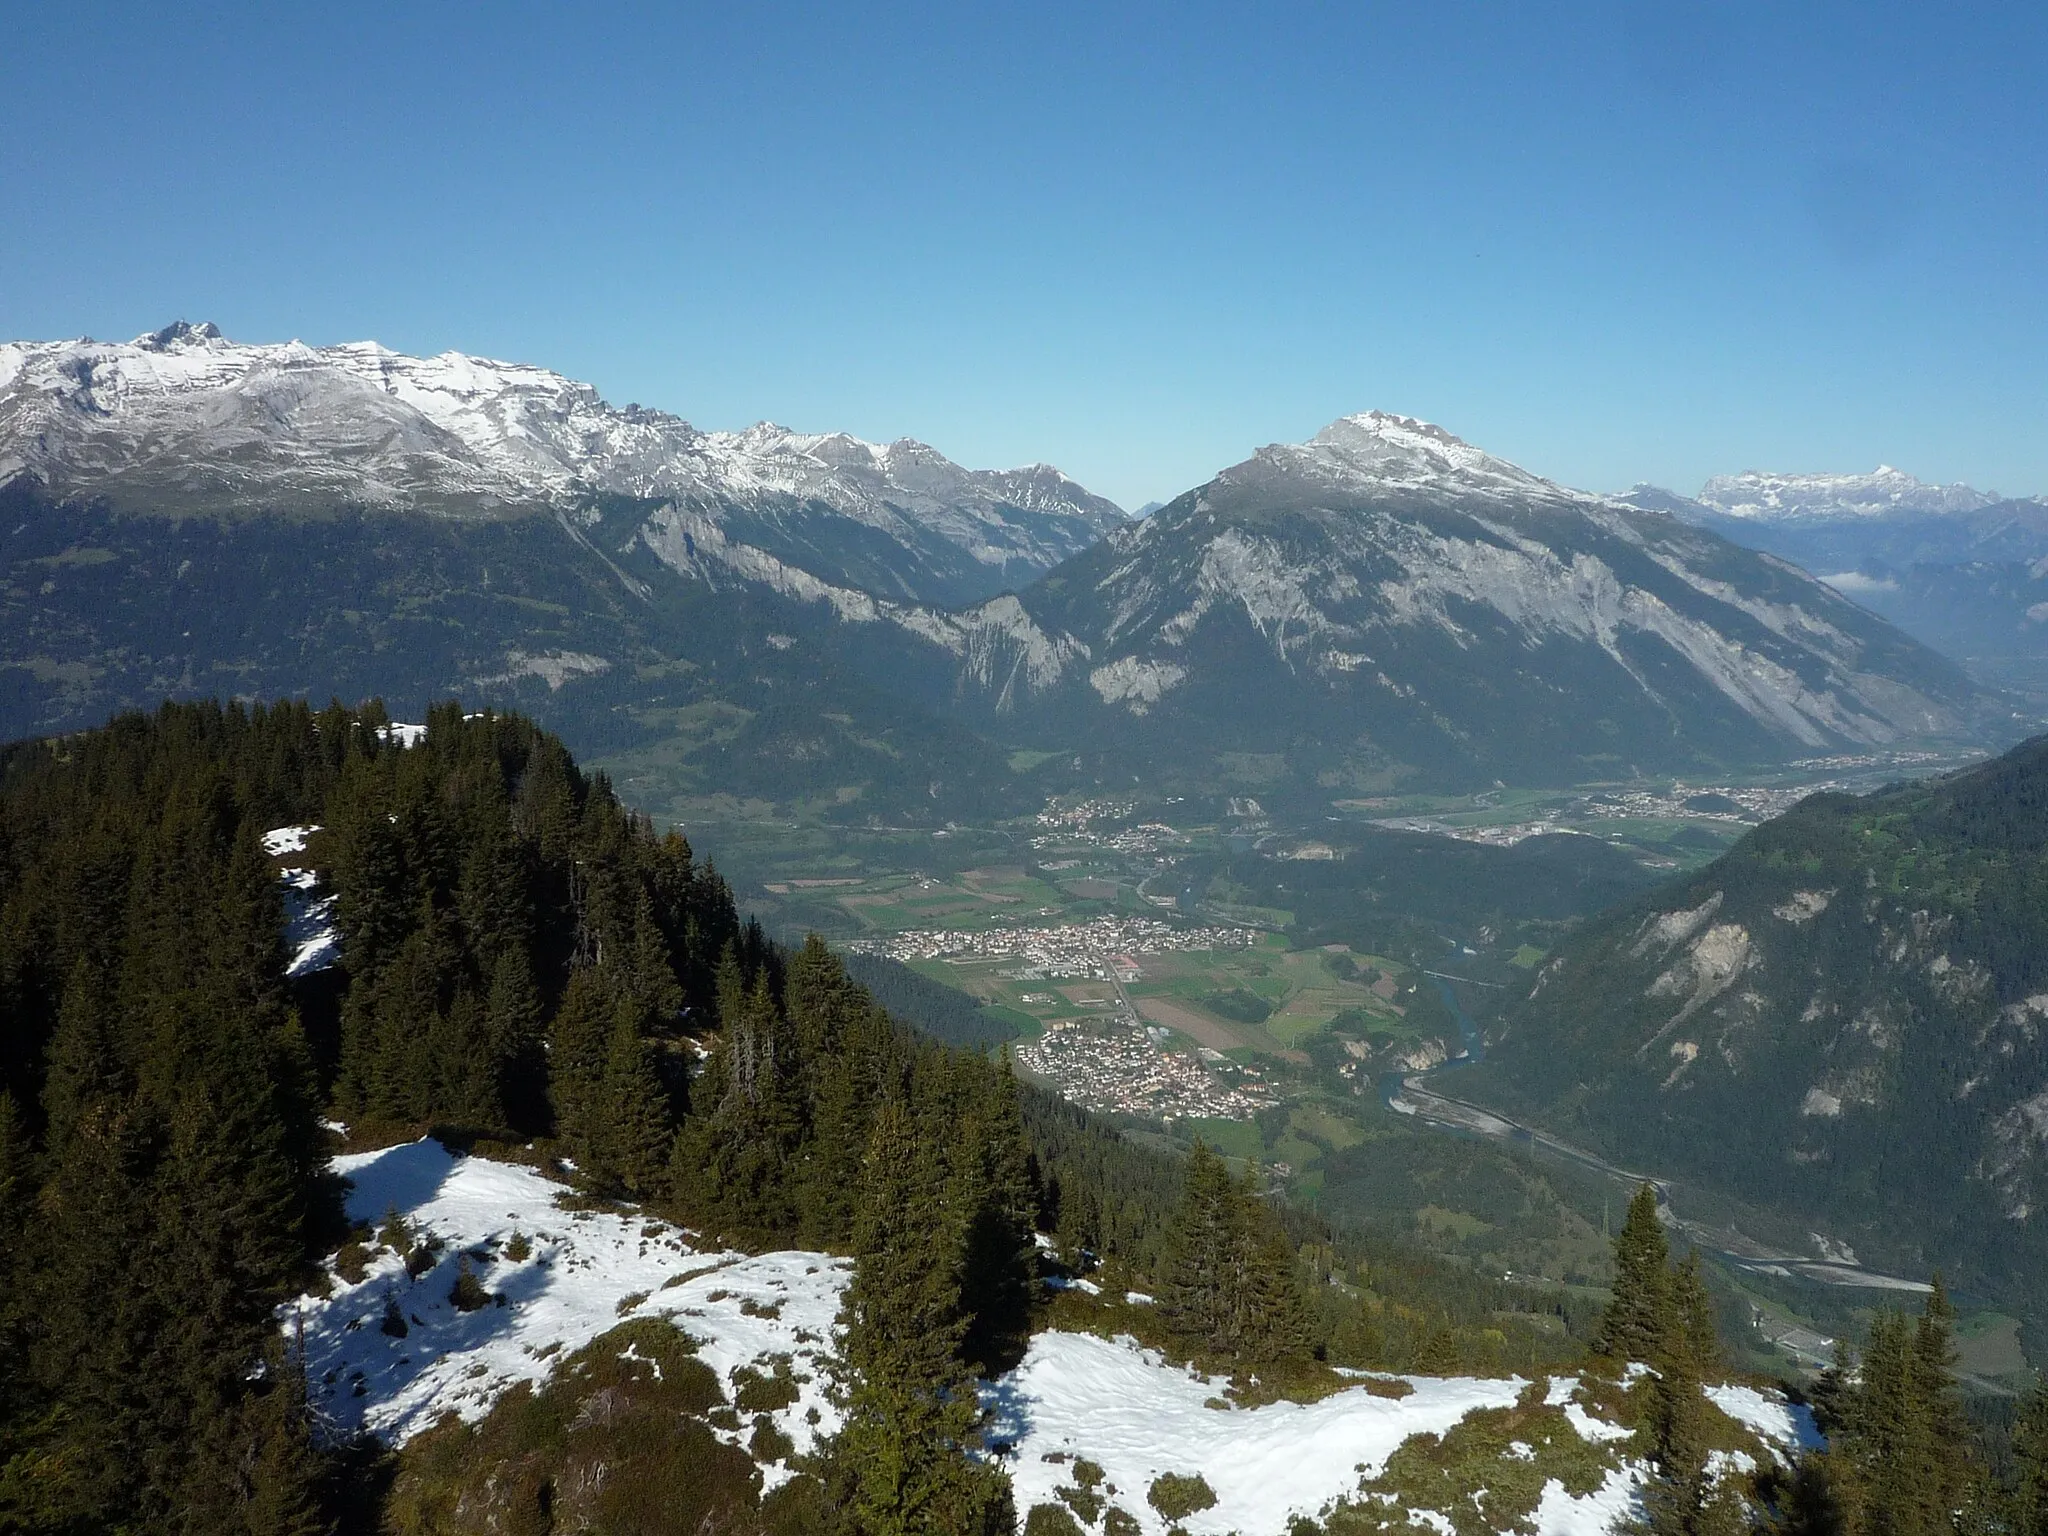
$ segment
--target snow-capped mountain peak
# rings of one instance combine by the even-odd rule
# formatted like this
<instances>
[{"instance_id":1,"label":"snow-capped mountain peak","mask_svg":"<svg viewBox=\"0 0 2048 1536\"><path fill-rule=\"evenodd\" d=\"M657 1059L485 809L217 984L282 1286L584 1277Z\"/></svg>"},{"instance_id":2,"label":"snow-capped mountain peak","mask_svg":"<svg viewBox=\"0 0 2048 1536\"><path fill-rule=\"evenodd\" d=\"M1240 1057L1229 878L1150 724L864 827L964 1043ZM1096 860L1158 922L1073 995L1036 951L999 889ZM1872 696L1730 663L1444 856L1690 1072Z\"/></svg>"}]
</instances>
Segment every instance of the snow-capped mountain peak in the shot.
<instances>
[{"instance_id":1,"label":"snow-capped mountain peak","mask_svg":"<svg viewBox=\"0 0 2048 1536\"><path fill-rule=\"evenodd\" d=\"M1832 521L1900 514L1949 514L1975 511L1999 501L1998 495L1959 483L1947 485L1930 484L1892 466L1881 464L1875 471L1861 474L1781 474L1755 471L1711 478L1701 490L1697 501L1725 516L1768 521Z\"/></svg>"},{"instance_id":2,"label":"snow-capped mountain peak","mask_svg":"<svg viewBox=\"0 0 2048 1536\"><path fill-rule=\"evenodd\" d=\"M181 319L157 331L137 338L134 344L138 347L158 352L223 340L221 331L211 322L203 322L195 326Z\"/></svg>"},{"instance_id":3,"label":"snow-capped mountain peak","mask_svg":"<svg viewBox=\"0 0 2048 1536\"><path fill-rule=\"evenodd\" d=\"M1575 494L1506 460L1484 452L1431 422L1375 409L1337 419L1304 444L1279 444L1260 449L1253 459L1224 475L1254 477L1263 469L1310 476L1340 489L1363 490L1385 489L1441 495L1568 499Z\"/></svg>"},{"instance_id":4,"label":"snow-capped mountain peak","mask_svg":"<svg viewBox=\"0 0 2048 1536\"><path fill-rule=\"evenodd\" d=\"M1049 567L1125 522L1120 509L1042 464L1014 470L970 471L914 438L879 445L842 433L804 434L765 420L740 432L706 432L663 410L609 404L594 387L545 368L449 351L420 358L368 341L323 346L234 343L213 325L180 321L129 342L0 342L0 484L26 472L59 496L89 496L134 511L256 512L347 505L460 516L570 507L594 491L734 509L754 518L843 517L925 550L949 547L968 570L991 569L985 589Z\"/></svg>"}]
</instances>

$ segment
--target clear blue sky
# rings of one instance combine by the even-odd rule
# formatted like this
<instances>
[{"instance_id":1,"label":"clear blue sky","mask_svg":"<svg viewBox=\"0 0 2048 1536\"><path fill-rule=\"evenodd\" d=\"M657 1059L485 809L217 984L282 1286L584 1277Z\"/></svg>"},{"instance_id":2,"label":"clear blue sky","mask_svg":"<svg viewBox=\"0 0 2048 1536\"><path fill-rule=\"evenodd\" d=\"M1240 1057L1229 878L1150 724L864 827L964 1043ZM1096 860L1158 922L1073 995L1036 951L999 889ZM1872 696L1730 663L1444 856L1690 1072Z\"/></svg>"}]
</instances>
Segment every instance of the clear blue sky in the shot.
<instances>
[{"instance_id":1,"label":"clear blue sky","mask_svg":"<svg viewBox=\"0 0 2048 1536\"><path fill-rule=\"evenodd\" d=\"M1602 490L1649 478L1689 491L1719 470L1901 468L2016 493L2048 493L2048 6L2032 5L1041 4L996 6L560 5L14 6L0 41L0 336L129 336L184 316L248 340L374 338L408 351L462 350L541 363L713 428L769 417L803 429L922 437L973 466L1048 460L1128 505L1177 493L1266 441L1303 438L1333 416L1375 406L1425 416L1545 474Z\"/></svg>"}]
</instances>

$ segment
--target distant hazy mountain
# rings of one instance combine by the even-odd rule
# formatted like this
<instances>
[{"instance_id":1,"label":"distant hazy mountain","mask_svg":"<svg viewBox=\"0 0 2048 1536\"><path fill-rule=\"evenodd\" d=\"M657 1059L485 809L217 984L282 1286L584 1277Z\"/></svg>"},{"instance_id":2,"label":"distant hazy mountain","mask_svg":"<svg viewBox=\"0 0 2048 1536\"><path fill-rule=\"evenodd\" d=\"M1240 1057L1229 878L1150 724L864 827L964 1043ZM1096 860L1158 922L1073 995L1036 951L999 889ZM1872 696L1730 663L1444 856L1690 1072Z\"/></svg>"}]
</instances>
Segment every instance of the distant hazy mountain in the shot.
<instances>
[{"instance_id":1,"label":"distant hazy mountain","mask_svg":"<svg viewBox=\"0 0 2048 1536\"><path fill-rule=\"evenodd\" d=\"M2048 845L2048 737L1960 774L1863 796L1819 795L1750 834L1720 860L1590 922L1548 961L1470 1085L1632 1165L1687 1177L1851 1239L1867 1263L1945 1269L1954 1284L2048 1306L2048 910L2042 877Z\"/></svg>"},{"instance_id":2,"label":"distant hazy mountain","mask_svg":"<svg viewBox=\"0 0 2048 1536\"><path fill-rule=\"evenodd\" d=\"M1915 514L1944 514L1974 511L2001 499L1963 484L1931 485L1890 466L1882 465L1872 473L1789 475L1753 472L1710 478L1697 500L1726 516L1766 522L1830 521Z\"/></svg>"},{"instance_id":3,"label":"distant hazy mountain","mask_svg":"<svg viewBox=\"0 0 2048 1536\"><path fill-rule=\"evenodd\" d=\"M80 495L126 513L329 513L341 506L471 519L579 509L595 494L668 500L709 517L733 541L764 547L820 576L926 601L966 602L1027 580L1123 523L1121 511L1044 464L1009 471L968 471L913 439L880 446L840 434L799 434L766 422L738 433L704 432L665 412L606 404L592 387L543 369L450 353L422 360L366 342L326 347L234 344L209 325L178 324L130 343L0 343L0 484L26 475L58 501Z\"/></svg>"},{"instance_id":4,"label":"distant hazy mountain","mask_svg":"<svg viewBox=\"0 0 2048 1536\"><path fill-rule=\"evenodd\" d=\"M1791 560L1934 648L1965 663L1991 683L2039 689L2048 682L2048 502L2001 498L1960 485L1932 486L1887 467L1870 475L1824 476L1745 475L1716 478L1697 501L1651 485L1638 485L1618 498L1632 505L1670 514L1738 543Z\"/></svg>"},{"instance_id":5,"label":"distant hazy mountain","mask_svg":"<svg viewBox=\"0 0 2048 1536\"><path fill-rule=\"evenodd\" d=\"M1052 572L1017 596L1008 624L948 680L959 706L1004 734L1121 742L1153 762L1360 785L1404 779L1579 778L1646 768L1779 758L1957 728L1976 692L1950 664L1800 572L1673 520L1550 483L1425 423L1375 412L1337 421L1307 444L1271 446Z\"/></svg>"}]
</instances>

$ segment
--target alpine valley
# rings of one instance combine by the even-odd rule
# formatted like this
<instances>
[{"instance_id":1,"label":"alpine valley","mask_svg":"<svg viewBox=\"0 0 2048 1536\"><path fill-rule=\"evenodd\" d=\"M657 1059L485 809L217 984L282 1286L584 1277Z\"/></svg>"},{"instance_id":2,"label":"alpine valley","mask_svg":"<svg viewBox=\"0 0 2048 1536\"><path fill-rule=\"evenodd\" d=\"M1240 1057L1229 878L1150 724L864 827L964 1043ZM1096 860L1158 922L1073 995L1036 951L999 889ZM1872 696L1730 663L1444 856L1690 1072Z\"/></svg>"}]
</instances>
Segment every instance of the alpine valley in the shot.
<instances>
[{"instance_id":1,"label":"alpine valley","mask_svg":"<svg viewBox=\"0 0 2048 1536\"><path fill-rule=\"evenodd\" d=\"M1890 530L1892 559L2031 560L2032 507L1897 477L1733 477L1690 499L1573 491L1405 415L1351 414L1132 517L1049 466L970 471L923 444L757 427L713 433L534 366L357 345L245 345L183 322L133 341L0 344L0 1530L267 1536L1508 1536L2044 1536L2048 1531L2048 1389L2037 1388L2048 1271L2048 749L2017 700L1859 601L1841 528Z\"/></svg>"},{"instance_id":2,"label":"alpine valley","mask_svg":"<svg viewBox=\"0 0 2048 1536\"><path fill-rule=\"evenodd\" d=\"M1147 781L1181 792L1246 790L1301 803L1404 786L1552 783L1712 769L1995 730L1998 705L1953 665L1800 571L1658 513L1558 487L1415 420L1375 413L1338 421L1304 445L1269 447L1136 524L1053 469L967 472L915 441L882 446L768 426L711 434L536 368L465 357L407 358L371 344L245 346L183 323L124 345L78 342L0 346L0 731L65 730L170 695L383 697L404 711L446 696L523 706L631 781L642 805L679 808L717 795L882 819L1016 812L1064 790Z\"/></svg>"}]
</instances>

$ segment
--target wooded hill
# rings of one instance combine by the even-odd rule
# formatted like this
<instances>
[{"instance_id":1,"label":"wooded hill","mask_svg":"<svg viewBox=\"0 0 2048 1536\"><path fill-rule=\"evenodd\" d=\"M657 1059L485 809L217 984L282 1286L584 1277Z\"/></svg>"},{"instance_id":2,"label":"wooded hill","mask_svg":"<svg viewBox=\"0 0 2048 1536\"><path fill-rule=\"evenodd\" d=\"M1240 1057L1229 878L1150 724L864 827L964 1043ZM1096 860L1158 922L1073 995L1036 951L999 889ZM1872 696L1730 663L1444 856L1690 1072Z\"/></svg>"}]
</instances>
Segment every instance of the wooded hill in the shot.
<instances>
[{"instance_id":1,"label":"wooded hill","mask_svg":"<svg viewBox=\"0 0 2048 1536\"><path fill-rule=\"evenodd\" d=\"M920 1039L878 1006L818 941L792 953L768 944L678 834L660 835L528 720L443 706L409 747L380 710L194 704L4 751L0 770L0 1525L34 1531L309 1532L376 1518L393 1466L372 1447L333 1443L308 1416L299 1363L272 1310L320 1276L314 1260L351 1240L326 1165L334 1115L361 1146L422 1134L573 1167L588 1199L628 1199L730 1244L815 1246L857 1259L845 1315L849 1423L831 1456L757 1519L787 1530L891 1530L908 1499L948 1531L1003 1527L1006 1492L969 1454L980 1432L962 1384L1014 1361L1046 1300L1034 1232L1047 1232L1064 1260L1160 1288L1158 1343L1227 1371L1327 1371L1326 1364L1529 1368L1576 1353L1575 1339L1516 1324L1511 1313L1564 1303L1402 1252L1349 1243L1269 1202L1206 1156L1185 1170L1053 1099L1021 1093L1006 1064ZM289 980L279 879L262 834L286 826L322 828L312 852L338 902L340 967ZM470 1459L456 1478L489 1480L493 1467Z\"/></svg>"},{"instance_id":2,"label":"wooded hill","mask_svg":"<svg viewBox=\"0 0 2048 1536\"><path fill-rule=\"evenodd\" d=\"M1959 1287L2045 1315L2048 1297L2048 829L2048 739L2037 739L1970 770L1861 797L1820 794L1749 834L1720 860L1588 923L1541 970L1484 1064L1468 1073L1460 1089L1516 1109L1625 1163L1697 1180L1763 1208L1822 1224L1869 1263L1922 1275L1942 1267Z\"/></svg>"}]
</instances>

